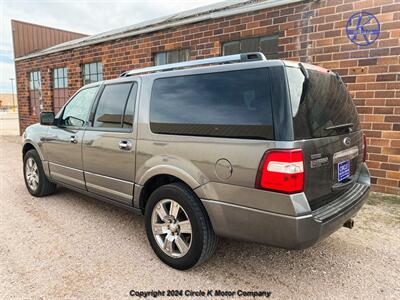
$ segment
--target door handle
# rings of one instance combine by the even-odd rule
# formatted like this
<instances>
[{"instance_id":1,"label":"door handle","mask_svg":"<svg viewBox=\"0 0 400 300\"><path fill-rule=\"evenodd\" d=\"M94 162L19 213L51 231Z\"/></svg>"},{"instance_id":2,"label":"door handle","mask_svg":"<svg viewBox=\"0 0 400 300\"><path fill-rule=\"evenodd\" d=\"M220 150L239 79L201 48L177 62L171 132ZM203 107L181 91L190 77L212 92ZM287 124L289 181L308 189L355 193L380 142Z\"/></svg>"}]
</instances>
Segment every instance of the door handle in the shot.
<instances>
[{"instance_id":1,"label":"door handle","mask_svg":"<svg viewBox=\"0 0 400 300\"><path fill-rule=\"evenodd\" d=\"M76 136L71 136L70 138L70 142L73 144L77 144L78 142L76 138Z\"/></svg>"},{"instance_id":2,"label":"door handle","mask_svg":"<svg viewBox=\"0 0 400 300\"><path fill-rule=\"evenodd\" d=\"M121 140L119 143L119 148L123 150L131 150L132 148L132 143L129 141L125 140Z\"/></svg>"}]
</instances>

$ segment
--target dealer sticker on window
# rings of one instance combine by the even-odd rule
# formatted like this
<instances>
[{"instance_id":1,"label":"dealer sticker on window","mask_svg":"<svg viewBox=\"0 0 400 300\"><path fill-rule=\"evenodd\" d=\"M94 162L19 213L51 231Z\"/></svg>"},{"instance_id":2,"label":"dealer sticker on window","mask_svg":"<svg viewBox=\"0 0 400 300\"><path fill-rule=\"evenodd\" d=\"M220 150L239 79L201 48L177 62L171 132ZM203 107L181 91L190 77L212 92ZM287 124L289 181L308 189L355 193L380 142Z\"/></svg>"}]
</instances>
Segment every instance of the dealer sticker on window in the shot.
<instances>
[{"instance_id":1,"label":"dealer sticker on window","mask_svg":"<svg viewBox=\"0 0 400 300\"><path fill-rule=\"evenodd\" d=\"M350 175L350 162L351 161L347 160L338 163L338 181L340 182L349 177Z\"/></svg>"}]
</instances>

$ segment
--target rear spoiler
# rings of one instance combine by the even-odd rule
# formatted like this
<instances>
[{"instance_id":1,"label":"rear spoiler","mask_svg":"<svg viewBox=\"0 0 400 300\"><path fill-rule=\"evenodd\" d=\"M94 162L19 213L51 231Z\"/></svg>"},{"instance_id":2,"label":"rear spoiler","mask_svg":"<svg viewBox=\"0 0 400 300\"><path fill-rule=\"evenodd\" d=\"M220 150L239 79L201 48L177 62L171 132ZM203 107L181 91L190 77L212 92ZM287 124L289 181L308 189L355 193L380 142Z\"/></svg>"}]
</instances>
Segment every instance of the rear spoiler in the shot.
<instances>
[{"instance_id":1,"label":"rear spoiler","mask_svg":"<svg viewBox=\"0 0 400 300\"><path fill-rule=\"evenodd\" d=\"M336 72L332 71L332 70L317 66L310 64L305 64L301 62L298 63L298 64L302 72L306 79L307 81L309 78L309 73L307 69L311 69L320 72L325 73L329 73L333 75L342 83L344 83L340 75Z\"/></svg>"}]
</instances>

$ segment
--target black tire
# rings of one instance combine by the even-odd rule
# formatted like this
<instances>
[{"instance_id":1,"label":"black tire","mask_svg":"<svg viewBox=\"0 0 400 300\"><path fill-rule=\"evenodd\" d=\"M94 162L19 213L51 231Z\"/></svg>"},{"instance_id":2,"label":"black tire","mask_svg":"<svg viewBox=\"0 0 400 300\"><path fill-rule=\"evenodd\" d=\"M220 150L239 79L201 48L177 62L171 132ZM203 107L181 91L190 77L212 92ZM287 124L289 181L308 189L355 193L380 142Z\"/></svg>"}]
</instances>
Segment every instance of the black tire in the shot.
<instances>
[{"instance_id":1,"label":"black tire","mask_svg":"<svg viewBox=\"0 0 400 300\"><path fill-rule=\"evenodd\" d=\"M191 189L182 183L174 183L162 186L155 190L150 196L147 202L145 210L145 221L147 237L153 250L160 259L162 261L173 268L180 270L186 270L201 264L211 257L216 248L218 239L213 230L207 214L201 202ZM183 256L178 258L167 255L159 246L153 234L152 227L152 213L155 206L163 199L170 199L178 203L184 209L191 224L192 234L190 247L187 253Z\"/></svg>"},{"instance_id":2,"label":"black tire","mask_svg":"<svg viewBox=\"0 0 400 300\"><path fill-rule=\"evenodd\" d=\"M56 184L49 181L44 171L42 162L39 155L36 150L32 149L27 152L24 157L23 162L23 168L24 180L27 188L30 194L36 197L41 197L53 194L56 189ZM27 161L31 158L36 163L38 172L39 182L36 189L34 189L27 183L26 168Z\"/></svg>"}]
</instances>

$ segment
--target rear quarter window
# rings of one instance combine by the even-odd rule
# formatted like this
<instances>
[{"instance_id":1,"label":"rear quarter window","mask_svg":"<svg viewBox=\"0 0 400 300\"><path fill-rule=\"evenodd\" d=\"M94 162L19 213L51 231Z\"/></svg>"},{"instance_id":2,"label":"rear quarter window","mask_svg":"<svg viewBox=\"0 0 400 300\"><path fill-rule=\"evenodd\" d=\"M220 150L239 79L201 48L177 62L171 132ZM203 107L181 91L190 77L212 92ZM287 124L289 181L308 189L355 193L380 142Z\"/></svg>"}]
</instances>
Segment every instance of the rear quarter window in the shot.
<instances>
[{"instance_id":1,"label":"rear quarter window","mask_svg":"<svg viewBox=\"0 0 400 300\"><path fill-rule=\"evenodd\" d=\"M162 134L188 135L235 138L268 139L274 139L270 91L268 85L268 70L264 68L183 76L157 79L153 84L150 109L150 125L152 132Z\"/></svg>"}]
</instances>

